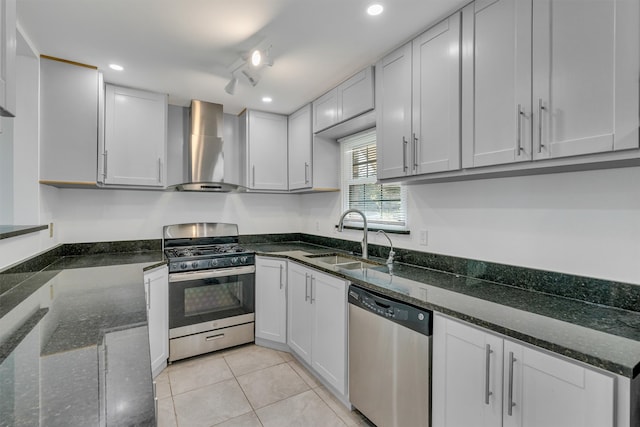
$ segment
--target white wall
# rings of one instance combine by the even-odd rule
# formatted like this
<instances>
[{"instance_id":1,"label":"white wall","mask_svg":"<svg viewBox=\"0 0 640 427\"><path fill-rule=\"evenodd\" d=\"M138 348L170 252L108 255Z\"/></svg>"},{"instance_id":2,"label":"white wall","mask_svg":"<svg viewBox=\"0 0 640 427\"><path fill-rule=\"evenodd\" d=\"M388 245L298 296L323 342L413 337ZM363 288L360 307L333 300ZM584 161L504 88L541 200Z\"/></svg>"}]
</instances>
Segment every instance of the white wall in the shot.
<instances>
[{"instance_id":1,"label":"white wall","mask_svg":"<svg viewBox=\"0 0 640 427\"><path fill-rule=\"evenodd\" d=\"M55 202L56 189L38 185L38 157L39 89L39 64L36 57L18 55L16 63L17 89L16 117L12 119L3 119L3 122L8 120L12 126L6 126L5 131L12 130L12 145L11 198L7 199L3 193L0 203L11 212L11 220L10 224L24 225L47 224L52 221L53 215L52 201ZM43 252L57 243L57 239L48 237L50 233L46 230L41 232L0 240L0 269L38 253Z\"/></svg>"},{"instance_id":2,"label":"white wall","mask_svg":"<svg viewBox=\"0 0 640 427\"><path fill-rule=\"evenodd\" d=\"M408 211L411 236L392 235L393 243L399 247L443 254L640 284L640 167L436 184L425 184L408 187ZM300 213L303 220L301 231L357 241L361 239L361 232L345 231L340 235L333 229L340 215L341 205L339 194L304 195ZM419 230L428 230L428 246L419 246ZM387 245L383 237L370 234L370 242Z\"/></svg>"},{"instance_id":3,"label":"white wall","mask_svg":"<svg viewBox=\"0 0 640 427\"><path fill-rule=\"evenodd\" d=\"M162 226L175 223L196 222L226 222L237 223L241 234L287 233L298 232L301 226L298 213L301 199L296 195L166 192L119 190L103 190L59 189L55 204L56 222L55 226L60 242L81 242L146 239L160 239L162 234Z\"/></svg>"}]
</instances>

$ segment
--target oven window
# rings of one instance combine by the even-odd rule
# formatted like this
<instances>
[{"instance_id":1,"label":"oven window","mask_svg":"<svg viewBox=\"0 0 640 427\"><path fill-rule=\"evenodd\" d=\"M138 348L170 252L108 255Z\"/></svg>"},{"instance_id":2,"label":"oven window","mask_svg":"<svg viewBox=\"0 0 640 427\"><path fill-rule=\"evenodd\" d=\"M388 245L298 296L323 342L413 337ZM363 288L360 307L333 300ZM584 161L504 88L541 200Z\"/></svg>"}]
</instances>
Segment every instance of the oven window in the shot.
<instances>
[{"instance_id":1,"label":"oven window","mask_svg":"<svg viewBox=\"0 0 640 427\"><path fill-rule=\"evenodd\" d=\"M171 329L237 316L254 313L255 289L254 273L237 275L233 274L229 276L195 279L186 281L172 282L169 287L169 325Z\"/></svg>"},{"instance_id":2,"label":"oven window","mask_svg":"<svg viewBox=\"0 0 640 427\"><path fill-rule=\"evenodd\" d=\"M184 314L186 317L222 311L242 307L242 283L234 282L236 283L228 283L224 285L210 285L186 288L184 291Z\"/></svg>"}]
</instances>

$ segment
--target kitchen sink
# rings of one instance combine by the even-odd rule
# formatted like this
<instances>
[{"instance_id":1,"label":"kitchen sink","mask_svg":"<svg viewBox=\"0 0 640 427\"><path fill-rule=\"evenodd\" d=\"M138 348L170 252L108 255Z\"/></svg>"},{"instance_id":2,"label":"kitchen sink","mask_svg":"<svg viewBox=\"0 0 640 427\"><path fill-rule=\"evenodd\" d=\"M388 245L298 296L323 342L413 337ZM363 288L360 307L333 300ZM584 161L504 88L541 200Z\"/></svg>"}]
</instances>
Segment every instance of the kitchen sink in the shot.
<instances>
[{"instance_id":1,"label":"kitchen sink","mask_svg":"<svg viewBox=\"0 0 640 427\"><path fill-rule=\"evenodd\" d=\"M378 267L383 265L373 261L347 256L343 254L323 254L321 255L311 255L306 257L321 263L346 269L362 269Z\"/></svg>"}]
</instances>

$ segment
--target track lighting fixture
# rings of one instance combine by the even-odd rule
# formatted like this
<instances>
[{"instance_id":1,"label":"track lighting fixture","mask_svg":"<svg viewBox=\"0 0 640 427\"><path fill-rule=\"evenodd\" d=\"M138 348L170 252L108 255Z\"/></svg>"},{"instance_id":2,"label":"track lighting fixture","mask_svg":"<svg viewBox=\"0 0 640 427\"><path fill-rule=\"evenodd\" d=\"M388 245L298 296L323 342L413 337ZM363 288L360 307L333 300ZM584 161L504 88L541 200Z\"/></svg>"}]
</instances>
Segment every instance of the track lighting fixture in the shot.
<instances>
[{"instance_id":1,"label":"track lighting fixture","mask_svg":"<svg viewBox=\"0 0 640 427\"><path fill-rule=\"evenodd\" d=\"M225 87L225 92L231 95L234 95L238 82L238 75L242 76L251 86L255 87L259 81L261 76L261 72L264 67L273 65L273 61L270 56L270 52L271 46L269 45L266 49L262 48L256 48L250 51L250 53L238 59L230 68L230 72L232 77Z\"/></svg>"}]
</instances>

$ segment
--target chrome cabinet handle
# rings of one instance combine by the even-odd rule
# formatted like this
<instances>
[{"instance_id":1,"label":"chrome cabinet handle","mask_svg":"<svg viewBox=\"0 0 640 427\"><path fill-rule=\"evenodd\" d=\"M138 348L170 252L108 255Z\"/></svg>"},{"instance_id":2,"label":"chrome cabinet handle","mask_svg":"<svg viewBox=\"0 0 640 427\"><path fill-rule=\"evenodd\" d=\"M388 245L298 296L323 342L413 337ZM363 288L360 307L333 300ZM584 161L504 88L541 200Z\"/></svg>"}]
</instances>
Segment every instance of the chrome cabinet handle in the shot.
<instances>
[{"instance_id":1,"label":"chrome cabinet handle","mask_svg":"<svg viewBox=\"0 0 640 427\"><path fill-rule=\"evenodd\" d=\"M517 121L517 154L515 155L520 155L520 153L525 150L522 146L521 133L522 135L522 126L521 119L524 114L521 107L521 104L518 104L517 107L516 117Z\"/></svg>"},{"instance_id":2,"label":"chrome cabinet handle","mask_svg":"<svg viewBox=\"0 0 640 427\"><path fill-rule=\"evenodd\" d=\"M308 301L309 299L308 282L309 284L309 275L307 274L305 274L305 301Z\"/></svg>"},{"instance_id":3,"label":"chrome cabinet handle","mask_svg":"<svg viewBox=\"0 0 640 427\"><path fill-rule=\"evenodd\" d=\"M508 415L512 417L513 411L513 407L517 405L513 400L513 384L514 380L513 375L513 371L514 363L518 360L514 356L513 352L509 352L509 375L508 398Z\"/></svg>"},{"instance_id":4,"label":"chrome cabinet handle","mask_svg":"<svg viewBox=\"0 0 640 427\"><path fill-rule=\"evenodd\" d=\"M281 265L279 266L280 272L279 270L280 278L280 289L284 288L283 287L283 282L282 278L283 274L282 275L283 271L283 266Z\"/></svg>"},{"instance_id":5,"label":"chrome cabinet handle","mask_svg":"<svg viewBox=\"0 0 640 427\"><path fill-rule=\"evenodd\" d=\"M314 285L315 278L312 274L310 277L311 278L310 283L311 281L311 293L310 291L311 296L310 299L310 303L313 304L315 300L314 294L314 290L315 286Z\"/></svg>"},{"instance_id":6,"label":"chrome cabinet handle","mask_svg":"<svg viewBox=\"0 0 640 427\"><path fill-rule=\"evenodd\" d=\"M485 364L486 362L485 371L485 404L489 405L490 401L490 397L493 393L490 390L490 361L491 353L493 353L489 344L486 344L485 351Z\"/></svg>"},{"instance_id":7,"label":"chrome cabinet handle","mask_svg":"<svg viewBox=\"0 0 640 427\"><path fill-rule=\"evenodd\" d=\"M309 168L309 163L305 162L305 184L308 184L309 182L308 174Z\"/></svg>"},{"instance_id":8,"label":"chrome cabinet handle","mask_svg":"<svg viewBox=\"0 0 640 427\"><path fill-rule=\"evenodd\" d=\"M405 137L403 136L402 140L403 142L403 170L405 173L408 169L407 162L407 147L408 143Z\"/></svg>"},{"instance_id":9,"label":"chrome cabinet handle","mask_svg":"<svg viewBox=\"0 0 640 427\"><path fill-rule=\"evenodd\" d=\"M158 161L158 182L161 183L162 181L162 160L159 156Z\"/></svg>"},{"instance_id":10,"label":"chrome cabinet handle","mask_svg":"<svg viewBox=\"0 0 640 427\"><path fill-rule=\"evenodd\" d=\"M542 141L542 135L543 125L542 112L547 109L545 108L543 104L543 100L539 97L538 108L538 153L542 153L542 148L545 146Z\"/></svg>"},{"instance_id":11,"label":"chrome cabinet handle","mask_svg":"<svg viewBox=\"0 0 640 427\"><path fill-rule=\"evenodd\" d=\"M151 289L150 285L151 279L147 279L147 289L146 300L147 310L150 310Z\"/></svg>"},{"instance_id":12,"label":"chrome cabinet handle","mask_svg":"<svg viewBox=\"0 0 640 427\"><path fill-rule=\"evenodd\" d=\"M415 133L413 133L413 168L414 172L417 172L419 164L418 163L418 138L417 138Z\"/></svg>"}]
</instances>

